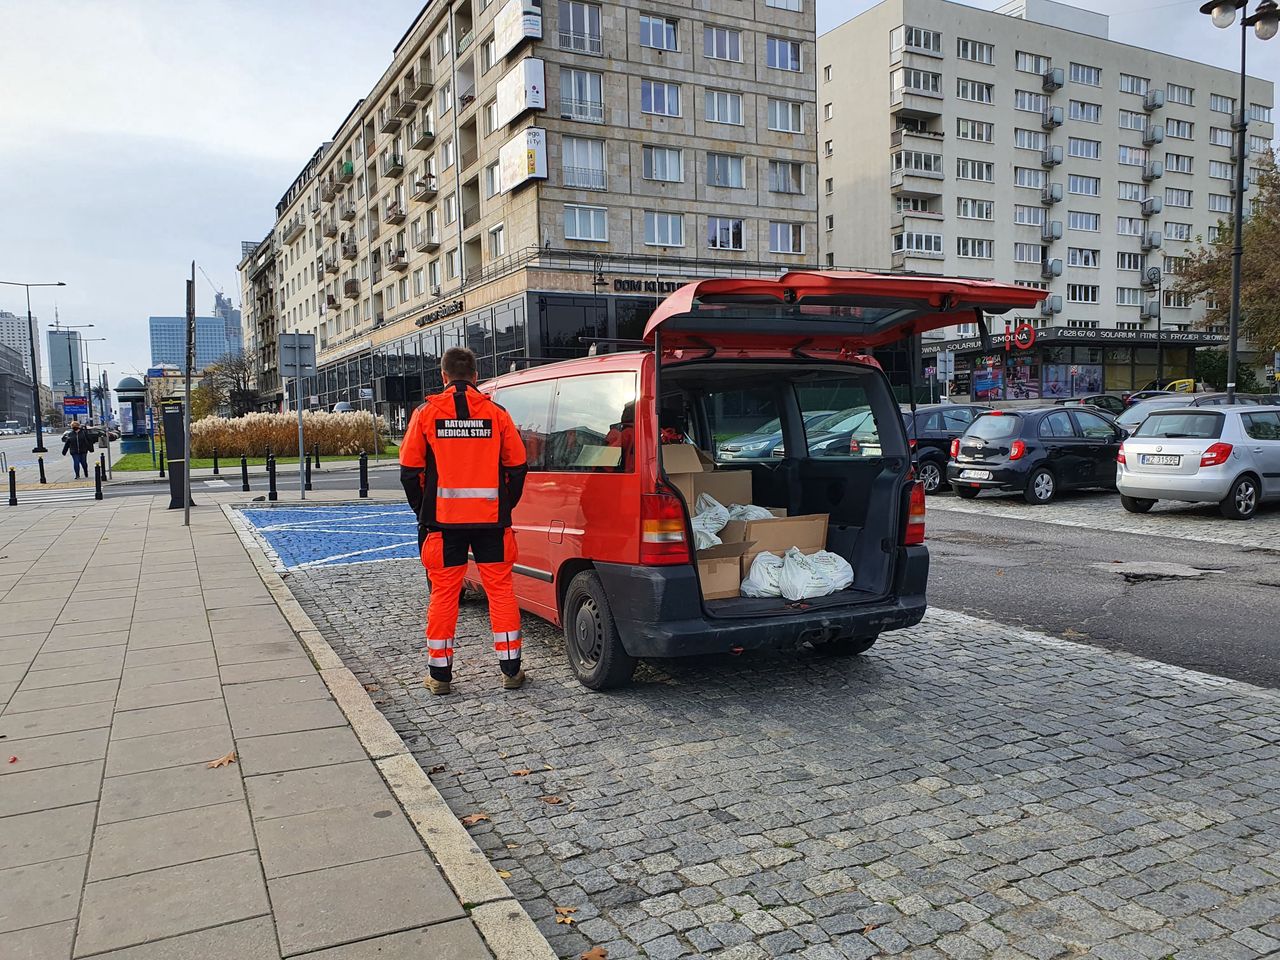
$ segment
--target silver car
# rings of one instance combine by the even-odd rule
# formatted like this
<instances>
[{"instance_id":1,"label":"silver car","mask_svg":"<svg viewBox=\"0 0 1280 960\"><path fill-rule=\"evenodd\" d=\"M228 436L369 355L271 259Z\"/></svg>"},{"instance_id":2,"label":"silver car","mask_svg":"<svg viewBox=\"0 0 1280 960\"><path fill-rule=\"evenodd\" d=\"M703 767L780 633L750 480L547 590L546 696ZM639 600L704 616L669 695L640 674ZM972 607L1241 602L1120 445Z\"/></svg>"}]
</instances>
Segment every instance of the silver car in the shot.
<instances>
[{"instance_id":1,"label":"silver car","mask_svg":"<svg viewBox=\"0 0 1280 960\"><path fill-rule=\"evenodd\" d=\"M1261 501L1280 500L1280 406L1236 405L1153 410L1122 445L1117 461L1117 488L1126 511L1146 513L1159 500L1218 503L1223 516L1233 519L1250 519Z\"/></svg>"}]
</instances>

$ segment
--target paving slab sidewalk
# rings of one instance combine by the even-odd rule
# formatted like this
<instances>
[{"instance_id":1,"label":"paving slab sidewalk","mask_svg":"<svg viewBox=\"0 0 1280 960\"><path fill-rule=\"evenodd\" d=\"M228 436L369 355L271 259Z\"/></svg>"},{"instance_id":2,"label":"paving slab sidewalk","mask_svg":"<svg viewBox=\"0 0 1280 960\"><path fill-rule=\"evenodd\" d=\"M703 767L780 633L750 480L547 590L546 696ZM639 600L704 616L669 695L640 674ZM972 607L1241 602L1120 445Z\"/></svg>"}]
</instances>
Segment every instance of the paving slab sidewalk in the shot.
<instances>
[{"instance_id":1,"label":"paving slab sidewalk","mask_svg":"<svg viewBox=\"0 0 1280 960\"><path fill-rule=\"evenodd\" d=\"M333 960L430 956L442 960L552 956L532 924L434 792L393 731L372 726L362 716L382 721L364 691L327 646L304 645L226 517L213 505L194 511L189 530L163 497L136 497L72 508L11 510L0 518L0 954L9 960L107 957L119 960L198 957L273 958L312 956ZM237 762L209 766L234 751ZM459 850L469 872L458 873Z\"/></svg>"}]
</instances>

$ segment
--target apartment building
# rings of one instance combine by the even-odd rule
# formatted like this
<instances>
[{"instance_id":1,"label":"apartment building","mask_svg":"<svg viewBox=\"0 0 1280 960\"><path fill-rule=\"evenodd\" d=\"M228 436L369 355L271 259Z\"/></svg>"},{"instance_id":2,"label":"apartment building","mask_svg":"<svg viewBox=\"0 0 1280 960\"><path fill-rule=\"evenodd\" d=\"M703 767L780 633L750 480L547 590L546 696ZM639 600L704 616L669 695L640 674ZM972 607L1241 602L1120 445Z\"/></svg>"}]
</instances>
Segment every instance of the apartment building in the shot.
<instances>
[{"instance_id":1,"label":"apartment building","mask_svg":"<svg viewBox=\"0 0 1280 960\"><path fill-rule=\"evenodd\" d=\"M277 336L295 329L317 333L320 374L293 394L325 404L358 398L358 388L372 386L380 409L399 421L432 386L440 352L458 342L478 351L484 377L525 361L581 354L583 337L635 337L660 298L687 280L725 274L774 274L818 263L814 0L702 0L697 5L661 0L459 0L429 3L401 39L382 78L313 156L277 206L275 228L260 244L245 244L240 268L246 346L259 359L259 390L278 401L284 398L274 367Z\"/></svg>"},{"instance_id":2,"label":"apartment building","mask_svg":"<svg viewBox=\"0 0 1280 960\"><path fill-rule=\"evenodd\" d=\"M999 279L1047 291L1039 313L1011 320L1036 330L1033 346L984 352L974 324L959 325L925 346L926 355L942 347L957 351L957 386L981 398L1057 396L1143 385L1156 376L1159 343L1166 376L1188 374L1195 346L1222 343L1222 334L1196 329L1205 309L1169 289L1182 257L1226 228L1233 200L1233 118L1246 111L1251 159L1272 147L1273 84L1250 77L1244 104L1239 102L1239 73L1109 40L1108 17L1047 0L1020 0L990 12L946 0L886 0L818 39L820 245L825 262ZM1003 320L994 334L1004 344Z\"/></svg>"},{"instance_id":3,"label":"apartment building","mask_svg":"<svg viewBox=\"0 0 1280 960\"><path fill-rule=\"evenodd\" d=\"M30 321L25 313L20 315L0 309L0 345L13 349L23 360L23 371L28 378L32 377L31 360L31 332L33 327L38 329L38 318L33 316ZM40 355L38 337L36 343L36 368L40 367Z\"/></svg>"}]
</instances>

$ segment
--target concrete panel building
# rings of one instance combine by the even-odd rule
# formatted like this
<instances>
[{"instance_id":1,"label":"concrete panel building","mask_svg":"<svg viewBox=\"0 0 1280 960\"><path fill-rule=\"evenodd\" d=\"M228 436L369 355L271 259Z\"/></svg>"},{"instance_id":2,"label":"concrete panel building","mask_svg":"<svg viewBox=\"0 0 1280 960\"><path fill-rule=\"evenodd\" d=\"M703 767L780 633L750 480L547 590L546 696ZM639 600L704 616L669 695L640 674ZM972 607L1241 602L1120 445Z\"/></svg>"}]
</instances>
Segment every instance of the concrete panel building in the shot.
<instances>
[{"instance_id":1,"label":"concrete panel building","mask_svg":"<svg viewBox=\"0 0 1280 960\"><path fill-rule=\"evenodd\" d=\"M38 329L38 318L33 315L30 321L25 313L19 315L11 312L0 310L0 345L9 347L18 353L23 359L24 374L29 378L34 376L31 365L31 332L33 328ZM37 336L36 343L36 370L40 370L40 349Z\"/></svg>"},{"instance_id":2,"label":"concrete panel building","mask_svg":"<svg viewBox=\"0 0 1280 960\"><path fill-rule=\"evenodd\" d=\"M399 421L432 383L439 352L452 343L467 343L479 351L485 377L531 358L567 356L586 350L581 337L634 337L661 296L688 279L730 273L769 274L818 263L813 0L703 0L697 4L631 0L462 0L428 4L398 43L384 76L307 163L276 208L276 227L241 262L245 341L255 351L263 393L279 389L273 373L275 338L296 328L318 334L321 373L304 391L324 404L357 399L360 386L373 386L380 409Z\"/></svg>"},{"instance_id":3,"label":"concrete panel building","mask_svg":"<svg viewBox=\"0 0 1280 960\"><path fill-rule=\"evenodd\" d=\"M1159 341L1166 377L1188 374L1194 346L1223 342L1222 334L1197 329L1205 304L1185 301L1168 287L1182 257L1227 227L1233 194L1233 119L1242 108L1249 117L1248 146L1252 158L1271 147L1273 84L1250 77L1244 104L1238 102L1239 73L1108 39L1108 17L1047 0L1019 0L992 12L944 0L886 0L818 39L819 190L821 250L826 263L983 277L1041 288L1049 294L1039 313L1015 319L1038 331L1034 348L983 355L972 323L940 336L959 352L957 381L966 389L980 375L983 396L1053 396L1140 386L1156 376ZM1159 284L1143 282L1151 267L1159 268Z\"/></svg>"},{"instance_id":4,"label":"concrete panel building","mask_svg":"<svg viewBox=\"0 0 1280 960\"><path fill-rule=\"evenodd\" d=\"M56 401L68 395L84 395L86 373L84 351L80 331L63 329L49 329L47 333L49 354L50 384Z\"/></svg>"}]
</instances>

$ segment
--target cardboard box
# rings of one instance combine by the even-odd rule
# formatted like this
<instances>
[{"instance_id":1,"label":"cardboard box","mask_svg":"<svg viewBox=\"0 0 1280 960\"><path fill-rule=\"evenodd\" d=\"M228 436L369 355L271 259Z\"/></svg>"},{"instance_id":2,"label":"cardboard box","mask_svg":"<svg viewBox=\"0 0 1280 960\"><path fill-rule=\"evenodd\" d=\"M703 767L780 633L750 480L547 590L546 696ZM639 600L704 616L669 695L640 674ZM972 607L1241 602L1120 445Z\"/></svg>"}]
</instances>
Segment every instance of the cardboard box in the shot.
<instances>
[{"instance_id":1,"label":"cardboard box","mask_svg":"<svg viewBox=\"0 0 1280 960\"><path fill-rule=\"evenodd\" d=\"M712 461L694 446L687 444L669 444L662 447L663 466L672 482L683 495L691 510L695 509L696 500L699 495L706 493L725 506L750 503L752 492L752 478L749 470L716 470Z\"/></svg>"},{"instance_id":2,"label":"cardboard box","mask_svg":"<svg viewBox=\"0 0 1280 960\"><path fill-rule=\"evenodd\" d=\"M743 541L732 543L726 543L701 550L697 554L697 565L703 596L707 600L740 597L741 574L740 562L742 557L753 544Z\"/></svg>"},{"instance_id":3,"label":"cardboard box","mask_svg":"<svg viewBox=\"0 0 1280 960\"><path fill-rule=\"evenodd\" d=\"M732 521L719 536L726 542L746 542L751 545L741 558L741 575L745 578L756 556L763 551L781 555L792 547L796 547L804 554L809 555L826 549L829 514L810 515L753 521Z\"/></svg>"}]
</instances>

